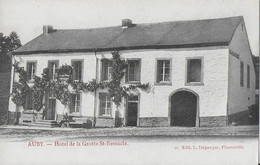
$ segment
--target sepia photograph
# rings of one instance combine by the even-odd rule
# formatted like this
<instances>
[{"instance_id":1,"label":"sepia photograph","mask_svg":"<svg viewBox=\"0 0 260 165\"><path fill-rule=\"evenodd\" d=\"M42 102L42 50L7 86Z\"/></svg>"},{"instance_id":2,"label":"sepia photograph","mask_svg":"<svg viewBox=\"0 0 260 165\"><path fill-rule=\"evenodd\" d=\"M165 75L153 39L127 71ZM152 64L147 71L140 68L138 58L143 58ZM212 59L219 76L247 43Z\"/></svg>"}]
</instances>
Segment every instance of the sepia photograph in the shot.
<instances>
[{"instance_id":1,"label":"sepia photograph","mask_svg":"<svg viewBox=\"0 0 260 165\"><path fill-rule=\"evenodd\" d=\"M149 164L154 165L169 164L184 165L188 164L201 165L246 165L258 165L259 113L259 0L160 0L96 0L0 0L0 165L24 164L28 165L113 164L136 165Z\"/></svg>"}]
</instances>

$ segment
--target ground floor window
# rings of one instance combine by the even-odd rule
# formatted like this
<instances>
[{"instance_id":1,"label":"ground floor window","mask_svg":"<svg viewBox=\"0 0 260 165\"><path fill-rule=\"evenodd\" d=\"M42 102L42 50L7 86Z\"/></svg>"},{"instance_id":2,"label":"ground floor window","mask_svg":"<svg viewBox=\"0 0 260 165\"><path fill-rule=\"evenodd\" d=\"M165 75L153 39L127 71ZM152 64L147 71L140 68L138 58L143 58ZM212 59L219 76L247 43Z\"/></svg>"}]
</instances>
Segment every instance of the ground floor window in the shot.
<instances>
[{"instance_id":1,"label":"ground floor window","mask_svg":"<svg viewBox=\"0 0 260 165\"><path fill-rule=\"evenodd\" d=\"M71 94L70 99L70 105L71 103L70 108L70 113L79 113L80 111L81 96L80 94Z\"/></svg>"},{"instance_id":2,"label":"ground floor window","mask_svg":"<svg viewBox=\"0 0 260 165\"><path fill-rule=\"evenodd\" d=\"M100 107L99 116L107 116L111 117L112 113L111 114L112 110L112 106L111 103L112 105L111 96L110 98L109 94L105 93L100 93L99 95L100 103Z\"/></svg>"}]
</instances>

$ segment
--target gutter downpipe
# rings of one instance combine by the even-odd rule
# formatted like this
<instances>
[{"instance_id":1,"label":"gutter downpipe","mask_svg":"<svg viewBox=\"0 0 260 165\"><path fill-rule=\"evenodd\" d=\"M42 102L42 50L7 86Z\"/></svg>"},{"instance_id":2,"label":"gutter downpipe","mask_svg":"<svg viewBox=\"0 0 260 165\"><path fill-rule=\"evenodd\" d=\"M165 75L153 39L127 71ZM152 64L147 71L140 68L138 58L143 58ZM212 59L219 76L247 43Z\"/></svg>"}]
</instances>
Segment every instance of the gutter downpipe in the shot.
<instances>
[{"instance_id":1,"label":"gutter downpipe","mask_svg":"<svg viewBox=\"0 0 260 165\"><path fill-rule=\"evenodd\" d=\"M96 123L96 116L97 102L97 97L96 99L97 93L95 89L94 96L94 111L93 120L92 127L95 127ZM97 49L95 48L93 48L94 54L95 54L96 62L96 69L95 67L96 71L95 77L96 83L98 83L98 79L97 81L98 75L97 77L98 73L98 59L96 53Z\"/></svg>"}]
</instances>

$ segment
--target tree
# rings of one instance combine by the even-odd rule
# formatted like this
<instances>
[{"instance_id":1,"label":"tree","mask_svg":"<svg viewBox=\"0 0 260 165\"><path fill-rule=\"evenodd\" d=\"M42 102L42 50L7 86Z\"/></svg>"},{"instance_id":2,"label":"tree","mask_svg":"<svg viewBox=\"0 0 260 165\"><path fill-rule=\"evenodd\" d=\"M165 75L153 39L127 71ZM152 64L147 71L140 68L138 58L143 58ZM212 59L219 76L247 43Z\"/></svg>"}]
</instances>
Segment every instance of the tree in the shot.
<instances>
[{"instance_id":1,"label":"tree","mask_svg":"<svg viewBox=\"0 0 260 165\"><path fill-rule=\"evenodd\" d=\"M11 68L11 59L13 51L21 46L21 42L17 33L15 32L11 32L9 36L4 36L3 33L0 33L0 72L10 72Z\"/></svg>"},{"instance_id":2,"label":"tree","mask_svg":"<svg viewBox=\"0 0 260 165\"><path fill-rule=\"evenodd\" d=\"M0 79L5 79L8 81L1 81L0 86L0 93L5 97L1 97L0 99L4 99L0 101L4 104L1 104L0 111L0 124L3 123L3 124L7 122L8 103L10 102L4 100L8 99L10 94L9 87L8 90L4 89L3 89L8 83L9 85L11 80L10 78L10 74L12 63L12 55L13 51L21 46L21 43L19 37L16 32L11 32L9 36L4 36L3 33L0 33L0 73L4 73L5 74L0 74ZM17 86L17 89L26 89L19 84L15 83L14 86ZM12 91L17 93L18 95L24 93L23 91L18 90L16 91ZM18 102L24 100L16 100L17 98L14 98L18 104L23 104L23 102Z\"/></svg>"}]
</instances>

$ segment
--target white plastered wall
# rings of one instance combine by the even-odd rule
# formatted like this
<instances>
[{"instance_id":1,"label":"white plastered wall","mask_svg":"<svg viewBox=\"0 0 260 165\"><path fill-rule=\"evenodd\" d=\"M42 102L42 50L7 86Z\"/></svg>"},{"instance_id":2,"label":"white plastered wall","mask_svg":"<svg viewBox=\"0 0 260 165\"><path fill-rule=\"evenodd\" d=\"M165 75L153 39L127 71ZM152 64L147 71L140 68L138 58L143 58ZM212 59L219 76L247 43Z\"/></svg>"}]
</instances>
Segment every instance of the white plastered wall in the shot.
<instances>
[{"instance_id":1,"label":"white plastered wall","mask_svg":"<svg viewBox=\"0 0 260 165\"><path fill-rule=\"evenodd\" d=\"M127 51L121 51L120 54L122 58L141 58L141 83L150 83L150 90L147 92L138 89L137 92L140 96L139 117L168 117L169 107L169 96L176 90L182 88L186 88L196 92L199 96L199 117L214 116L226 116L228 76L228 47L210 47L212 48L188 49L182 49L176 50L172 49L162 50L149 50ZM111 53L109 52L99 52L95 57L95 53L78 53L56 54L47 54L27 55L19 56L20 58L21 66L25 66L27 60L37 60L37 75L40 76L44 68L46 68L48 64L48 60L59 60L59 65L66 64L64 63L71 64L71 60L74 59L84 60L83 82L88 82L97 77L98 81L100 81L100 73L101 69L100 58L112 58ZM203 57L203 74L204 86L185 86L186 58L191 58L193 57ZM163 59L161 58L171 59L171 85L155 85L156 69L156 59ZM94 105L96 102L96 116L98 116L99 110L99 105L98 92L106 92L106 90L97 90L96 101L94 99L95 93L82 93L81 110L81 116L94 116ZM125 102L119 107L120 117L123 117L125 112ZM63 105L58 102L56 109L58 114L63 114ZM112 116L114 117L115 115L116 106L113 104ZM96 64L96 56L97 58L97 67ZM9 109L13 111L16 109ZM96 68L99 70L96 72ZM14 104L11 101L10 104Z\"/></svg>"},{"instance_id":2,"label":"white plastered wall","mask_svg":"<svg viewBox=\"0 0 260 165\"><path fill-rule=\"evenodd\" d=\"M231 55L229 55L229 80L228 87L229 85L228 96L228 108L229 114L232 114L247 110L249 106L255 104L255 72L253 63L251 55L250 46L248 40L244 21L241 21L238 26L234 34L230 44L230 50L234 52L239 55L239 59ZM242 88L240 85L240 62L244 62L244 85ZM251 66L250 67L250 88L247 88L247 65Z\"/></svg>"}]
</instances>

